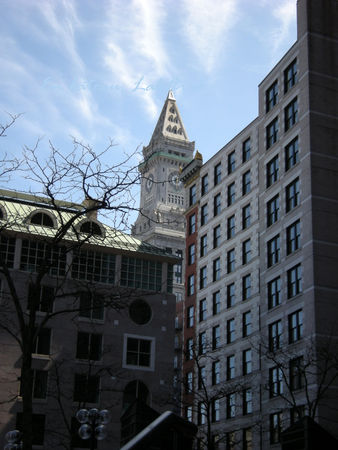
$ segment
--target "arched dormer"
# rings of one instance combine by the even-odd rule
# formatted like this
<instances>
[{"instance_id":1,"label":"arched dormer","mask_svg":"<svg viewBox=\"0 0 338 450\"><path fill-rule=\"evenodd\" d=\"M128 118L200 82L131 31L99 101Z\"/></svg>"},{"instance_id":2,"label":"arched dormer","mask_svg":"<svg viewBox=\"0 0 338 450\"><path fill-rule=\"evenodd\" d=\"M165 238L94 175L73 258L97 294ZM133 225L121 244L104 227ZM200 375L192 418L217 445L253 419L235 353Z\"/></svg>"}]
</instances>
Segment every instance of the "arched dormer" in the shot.
<instances>
[{"instance_id":1,"label":"arched dormer","mask_svg":"<svg viewBox=\"0 0 338 450\"><path fill-rule=\"evenodd\" d=\"M96 222L92 221L84 221L80 226L80 232L83 233L89 234L91 235L102 236L102 230L101 228Z\"/></svg>"},{"instance_id":2,"label":"arched dormer","mask_svg":"<svg viewBox=\"0 0 338 450\"><path fill-rule=\"evenodd\" d=\"M174 121L173 115L170 115L168 118L169 121L172 122Z\"/></svg>"},{"instance_id":3,"label":"arched dormer","mask_svg":"<svg viewBox=\"0 0 338 450\"><path fill-rule=\"evenodd\" d=\"M167 128L167 131L170 132L171 132L171 128L170 124Z\"/></svg>"},{"instance_id":4,"label":"arched dormer","mask_svg":"<svg viewBox=\"0 0 338 450\"><path fill-rule=\"evenodd\" d=\"M29 222L32 224L37 225L45 227L54 228L55 226L55 218L52 217L51 214L44 211L38 211L40 212L35 212L30 215Z\"/></svg>"}]
</instances>

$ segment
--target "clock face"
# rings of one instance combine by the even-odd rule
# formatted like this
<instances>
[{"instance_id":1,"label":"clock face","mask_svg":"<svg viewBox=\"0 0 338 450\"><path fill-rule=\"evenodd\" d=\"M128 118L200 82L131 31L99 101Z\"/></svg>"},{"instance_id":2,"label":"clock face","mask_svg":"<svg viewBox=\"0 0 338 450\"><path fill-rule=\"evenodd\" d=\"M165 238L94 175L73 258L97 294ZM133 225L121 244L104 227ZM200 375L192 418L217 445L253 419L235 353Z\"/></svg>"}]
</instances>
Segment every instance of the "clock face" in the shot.
<instances>
[{"instance_id":1,"label":"clock face","mask_svg":"<svg viewBox=\"0 0 338 450\"><path fill-rule=\"evenodd\" d=\"M174 189L178 191L179 190L182 188L182 183L179 176L179 172L175 171L173 172L171 172L169 176L169 182Z\"/></svg>"},{"instance_id":2,"label":"clock face","mask_svg":"<svg viewBox=\"0 0 338 450\"><path fill-rule=\"evenodd\" d=\"M147 192L149 193L151 191L153 184L154 178L153 174L149 174L146 180L146 182L145 187Z\"/></svg>"}]
</instances>

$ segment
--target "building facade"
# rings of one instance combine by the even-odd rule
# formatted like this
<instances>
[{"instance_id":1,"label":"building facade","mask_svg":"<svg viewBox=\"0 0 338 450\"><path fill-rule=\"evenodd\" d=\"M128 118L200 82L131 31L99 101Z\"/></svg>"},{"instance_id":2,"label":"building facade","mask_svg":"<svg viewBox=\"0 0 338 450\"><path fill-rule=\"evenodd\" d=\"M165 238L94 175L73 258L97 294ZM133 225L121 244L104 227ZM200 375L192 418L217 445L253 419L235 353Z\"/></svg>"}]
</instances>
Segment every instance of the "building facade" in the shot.
<instances>
[{"instance_id":1,"label":"building facade","mask_svg":"<svg viewBox=\"0 0 338 450\"><path fill-rule=\"evenodd\" d=\"M337 285L338 165L338 1L299 0L297 4L298 22L297 41L259 85L259 116L203 165L197 158L185 166L180 177L187 189L186 230L186 287L184 335L185 361L183 365L185 384L184 404L186 417L199 425L200 448L255 449L280 448L281 431L303 415L309 415L333 435L338 436L338 420L331 418L337 403L337 349L338 327Z\"/></svg>"}]
</instances>

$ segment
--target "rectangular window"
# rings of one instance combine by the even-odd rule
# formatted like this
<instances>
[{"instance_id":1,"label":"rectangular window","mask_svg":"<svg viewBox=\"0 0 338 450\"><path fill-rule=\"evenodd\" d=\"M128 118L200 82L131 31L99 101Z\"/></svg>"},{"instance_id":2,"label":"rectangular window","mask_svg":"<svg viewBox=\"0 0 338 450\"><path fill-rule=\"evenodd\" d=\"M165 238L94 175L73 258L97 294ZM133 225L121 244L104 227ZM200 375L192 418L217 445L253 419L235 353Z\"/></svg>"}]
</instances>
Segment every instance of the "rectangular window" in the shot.
<instances>
[{"instance_id":1,"label":"rectangular window","mask_svg":"<svg viewBox=\"0 0 338 450\"><path fill-rule=\"evenodd\" d=\"M174 269L175 281L176 283L181 284L182 282L182 261L183 254L182 250L176 250L176 256L181 259L178 263L174 265Z\"/></svg>"},{"instance_id":2,"label":"rectangular window","mask_svg":"<svg viewBox=\"0 0 338 450\"><path fill-rule=\"evenodd\" d=\"M280 238L279 234L267 242L267 267L270 267L280 261Z\"/></svg>"},{"instance_id":3,"label":"rectangular window","mask_svg":"<svg viewBox=\"0 0 338 450\"><path fill-rule=\"evenodd\" d=\"M28 310L34 309L36 311L43 312L47 312L51 313L53 310L53 305L55 293L54 292L54 288L47 286L39 286L35 287L33 284L29 284L28 291Z\"/></svg>"},{"instance_id":4,"label":"rectangular window","mask_svg":"<svg viewBox=\"0 0 338 450\"><path fill-rule=\"evenodd\" d=\"M102 335L98 334L82 332L78 332L77 339L77 345L76 358L79 359L91 360L96 361L101 360L102 356Z\"/></svg>"},{"instance_id":5,"label":"rectangular window","mask_svg":"<svg viewBox=\"0 0 338 450\"><path fill-rule=\"evenodd\" d=\"M287 255L291 254L292 253L300 248L300 220L298 220L288 227L287 228L286 232L287 250Z\"/></svg>"},{"instance_id":6,"label":"rectangular window","mask_svg":"<svg viewBox=\"0 0 338 450\"><path fill-rule=\"evenodd\" d=\"M221 163L218 163L214 168L214 184L215 186L219 184L221 181Z\"/></svg>"},{"instance_id":7,"label":"rectangular window","mask_svg":"<svg viewBox=\"0 0 338 450\"><path fill-rule=\"evenodd\" d=\"M201 184L201 194L202 196L208 193L208 174L207 174L203 176L202 175Z\"/></svg>"},{"instance_id":8,"label":"rectangular window","mask_svg":"<svg viewBox=\"0 0 338 450\"><path fill-rule=\"evenodd\" d=\"M201 226L205 225L207 223L208 219L208 204L204 204L201 208Z\"/></svg>"},{"instance_id":9,"label":"rectangular window","mask_svg":"<svg viewBox=\"0 0 338 450\"><path fill-rule=\"evenodd\" d=\"M201 402L198 402L198 415L197 420L198 418L198 425L204 425L206 422L206 415L207 415L205 403Z\"/></svg>"},{"instance_id":10,"label":"rectangular window","mask_svg":"<svg viewBox=\"0 0 338 450\"><path fill-rule=\"evenodd\" d=\"M220 347L220 327L219 325L212 327L212 349L214 350Z\"/></svg>"},{"instance_id":11,"label":"rectangular window","mask_svg":"<svg viewBox=\"0 0 338 450\"><path fill-rule=\"evenodd\" d=\"M228 285L227 286L227 308L228 308L232 307L235 303L235 285L236 284L232 283Z\"/></svg>"},{"instance_id":12,"label":"rectangular window","mask_svg":"<svg viewBox=\"0 0 338 450\"><path fill-rule=\"evenodd\" d=\"M250 158L251 154L251 142L249 137L248 139L243 142L242 147L242 161L243 163L247 162Z\"/></svg>"},{"instance_id":13,"label":"rectangular window","mask_svg":"<svg viewBox=\"0 0 338 450\"><path fill-rule=\"evenodd\" d=\"M290 409L290 425L292 425L299 420L305 416L305 409L304 405L298 405L295 407Z\"/></svg>"},{"instance_id":14,"label":"rectangular window","mask_svg":"<svg viewBox=\"0 0 338 450\"><path fill-rule=\"evenodd\" d=\"M268 282L267 286L268 302L268 308L270 309L280 305L281 301L281 282L280 277L278 277Z\"/></svg>"},{"instance_id":15,"label":"rectangular window","mask_svg":"<svg viewBox=\"0 0 338 450\"><path fill-rule=\"evenodd\" d=\"M191 393L193 390L193 372L190 371L185 374L185 392L187 393Z\"/></svg>"},{"instance_id":16,"label":"rectangular window","mask_svg":"<svg viewBox=\"0 0 338 450\"><path fill-rule=\"evenodd\" d=\"M230 273L234 271L235 269L235 249L232 249L227 252L227 273Z\"/></svg>"},{"instance_id":17,"label":"rectangular window","mask_svg":"<svg viewBox=\"0 0 338 450\"><path fill-rule=\"evenodd\" d=\"M269 123L269 124L266 128L266 148L269 149L273 144L277 142L278 138L278 117L276 117L273 121Z\"/></svg>"},{"instance_id":18,"label":"rectangular window","mask_svg":"<svg viewBox=\"0 0 338 450\"><path fill-rule=\"evenodd\" d=\"M66 272L66 250L62 247L52 247L44 242L38 242L36 241L23 239L22 242L20 266L21 270L32 272L36 272L46 263L49 268L48 273L53 276L65 276ZM11 244L12 240L5 238L1 238L1 249L10 261L11 258L11 249L13 248ZM72 276L75 278L72 271Z\"/></svg>"},{"instance_id":19,"label":"rectangular window","mask_svg":"<svg viewBox=\"0 0 338 450\"><path fill-rule=\"evenodd\" d=\"M227 380L230 380L235 378L235 355L231 355L227 357Z\"/></svg>"},{"instance_id":20,"label":"rectangular window","mask_svg":"<svg viewBox=\"0 0 338 450\"><path fill-rule=\"evenodd\" d=\"M207 234L201 236L200 243L200 256L202 257L206 255L207 251Z\"/></svg>"},{"instance_id":21,"label":"rectangular window","mask_svg":"<svg viewBox=\"0 0 338 450\"><path fill-rule=\"evenodd\" d=\"M242 314L242 327L243 337L246 337L250 335L252 331L252 324L251 317L251 313L252 312L248 311Z\"/></svg>"},{"instance_id":22,"label":"rectangular window","mask_svg":"<svg viewBox=\"0 0 338 450\"><path fill-rule=\"evenodd\" d=\"M189 192L189 206L191 206L195 204L197 199L197 195L196 184L194 184L194 185L190 187Z\"/></svg>"},{"instance_id":23,"label":"rectangular window","mask_svg":"<svg viewBox=\"0 0 338 450\"><path fill-rule=\"evenodd\" d=\"M205 298L201 300L200 299L199 306L199 321L201 322L205 320L206 320L207 316L207 302Z\"/></svg>"},{"instance_id":24,"label":"rectangular window","mask_svg":"<svg viewBox=\"0 0 338 450\"><path fill-rule=\"evenodd\" d=\"M244 301L250 298L251 296L251 275L249 274L242 278L242 300Z\"/></svg>"},{"instance_id":25,"label":"rectangular window","mask_svg":"<svg viewBox=\"0 0 338 450\"><path fill-rule=\"evenodd\" d=\"M220 383L220 361L214 361L212 364L212 384L215 385L216 385Z\"/></svg>"},{"instance_id":26,"label":"rectangular window","mask_svg":"<svg viewBox=\"0 0 338 450\"><path fill-rule=\"evenodd\" d=\"M41 328L36 338L35 342L33 342L33 349L32 353L37 354L45 355L49 355L50 353L51 337L51 330L48 328Z\"/></svg>"},{"instance_id":27,"label":"rectangular window","mask_svg":"<svg viewBox=\"0 0 338 450\"><path fill-rule=\"evenodd\" d=\"M189 306L187 309L187 328L190 328L194 326L194 306Z\"/></svg>"},{"instance_id":28,"label":"rectangular window","mask_svg":"<svg viewBox=\"0 0 338 450\"><path fill-rule=\"evenodd\" d=\"M286 187L286 212L289 212L299 204L299 179L297 178L291 183Z\"/></svg>"},{"instance_id":29,"label":"rectangular window","mask_svg":"<svg viewBox=\"0 0 338 450\"><path fill-rule=\"evenodd\" d=\"M297 295L302 292L302 269L300 264L299 264L287 271L287 282L288 298L291 298Z\"/></svg>"},{"instance_id":30,"label":"rectangular window","mask_svg":"<svg viewBox=\"0 0 338 450\"><path fill-rule=\"evenodd\" d=\"M89 376L86 374L75 374L74 383L73 401L79 402L98 403L99 401L100 377L95 375L93 376Z\"/></svg>"},{"instance_id":31,"label":"rectangular window","mask_svg":"<svg viewBox=\"0 0 338 450\"><path fill-rule=\"evenodd\" d=\"M213 293L213 315L216 315L220 313L221 306L220 291L217 291Z\"/></svg>"},{"instance_id":32,"label":"rectangular window","mask_svg":"<svg viewBox=\"0 0 338 450\"><path fill-rule=\"evenodd\" d=\"M193 340L192 338L188 338L186 341L186 360L192 360L194 355L194 345Z\"/></svg>"},{"instance_id":33,"label":"rectangular window","mask_svg":"<svg viewBox=\"0 0 338 450\"><path fill-rule=\"evenodd\" d=\"M270 111L277 103L278 99L278 84L276 80L267 90L266 93L266 113Z\"/></svg>"},{"instance_id":34,"label":"rectangular window","mask_svg":"<svg viewBox=\"0 0 338 450\"><path fill-rule=\"evenodd\" d=\"M199 390L203 388L205 386L206 382L206 370L205 366L200 366L198 370L198 388Z\"/></svg>"},{"instance_id":35,"label":"rectangular window","mask_svg":"<svg viewBox=\"0 0 338 450\"><path fill-rule=\"evenodd\" d=\"M9 238L5 236L1 235L0 238L0 257L2 262L3 260L5 265L6 264L8 268L13 268L14 264L15 250L15 245L16 239L14 238Z\"/></svg>"},{"instance_id":36,"label":"rectangular window","mask_svg":"<svg viewBox=\"0 0 338 450\"><path fill-rule=\"evenodd\" d=\"M80 293L80 307L79 316L95 320L103 320L104 316L104 300L102 296L96 293L87 291Z\"/></svg>"},{"instance_id":37,"label":"rectangular window","mask_svg":"<svg viewBox=\"0 0 338 450\"><path fill-rule=\"evenodd\" d=\"M291 141L285 148L285 171L287 171L297 164L299 161L299 152L298 137L297 137Z\"/></svg>"},{"instance_id":38,"label":"rectangular window","mask_svg":"<svg viewBox=\"0 0 338 450\"><path fill-rule=\"evenodd\" d=\"M162 264L163 263L144 259L122 256L121 271L121 285L134 288L139 288L149 290L161 291L162 287Z\"/></svg>"},{"instance_id":39,"label":"rectangular window","mask_svg":"<svg viewBox=\"0 0 338 450\"><path fill-rule=\"evenodd\" d=\"M227 321L227 344L234 342L235 338L235 319L233 318L228 320Z\"/></svg>"},{"instance_id":40,"label":"rectangular window","mask_svg":"<svg viewBox=\"0 0 338 450\"><path fill-rule=\"evenodd\" d=\"M214 216L216 216L220 214L221 210L221 195L219 192L218 194L214 196Z\"/></svg>"},{"instance_id":41,"label":"rectangular window","mask_svg":"<svg viewBox=\"0 0 338 450\"><path fill-rule=\"evenodd\" d=\"M304 371L303 356L292 359L289 364L290 380L290 388L292 391L302 389L304 384Z\"/></svg>"},{"instance_id":42,"label":"rectangular window","mask_svg":"<svg viewBox=\"0 0 338 450\"><path fill-rule=\"evenodd\" d=\"M302 310L298 310L288 316L289 336L289 342L290 344L295 342L301 339L303 335L303 314Z\"/></svg>"},{"instance_id":43,"label":"rectangular window","mask_svg":"<svg viewBox=\"0 0 338 450\"><path fill-rule=\"evenodd\" d=\"M188 280L187 293L188 296L194 295L195 291L195 278L194 274L192 274L188 276Z\"/></svg>"},{"instance_id":44,"label":"rectangular window","mask_svg":"<svg viewBox=\"0 0 338 450\"><path fill-rule=\"evenodd\" d=\"M278 180L279 172L279 162L278 155L271 160L267 163L266 168L266 184L267 188L269 187Z\"/></svg>"},{"instance_id":45,"label":"rectangular window","mask_svg":"<svg viewBox=\"0 0 338 450\"><path fill-rule=\"evenodd\" d=\"M251 241L252 240L248 239L242 243L242 264L244 265L250 262L251 258Z\"/></svg>"},{"instance_id":46,"label":"rectangular window","mask_svg":"<svg viewBox=\"0 0 338 450\"><path fill-rule=\"evenodd\" d=\"M242 194L243 196L247 194L251 191L251 176L250 169L249 171L245 172L242 177Z\"/></svg>"},{"instance_id":47,"label":"rectangular window","mask_svg":"<svg viewBox=\"0 0 338 450\"><path fill-rule=\"evenodd\" d=\"M269 351L274 352L280 348L281 348L282 338L282 322L281 320L277 320L269 325Z\"/></svg>"},{"instance_id":48,"label":"rectangular window","mask_svg":"<svg viewBox=\"0 0 338 450\"><path fill-rule=\"evenodd\" d=\"M33 375L33 387L32 391L34 400L35 399L46 399L47 397L48 375L48 371L46 370L38 370L34 369L33 371L32 369ZM21 385L20 387L20 394L22 397Z\"/></svg>"},{"instance_id":49,"label":"rectangular window","mask_svg":"<svg viewBox=\"0 0 338 450\"><path fill-rule=\"evenodd\" d=\"M230 184L227 189L227 205L230 206L235 202L235 182L234 182Z\"/></svg>"},{"instance_id":50,"label":"rectangular window","mask_svg":"<svg viewBox=\"0 0 338 450\"><path fill-rule=\"evenodd\" d=\"M274 367L269 369L269 383L270 397L280 396L283 392L283 373L281 368L277 366Z\"/></svg>"},{"instance_id":51,"label":"rectangular window","mask_svg":"<svg viewBox=\"0 0 338 450\"><path fill-rule=\"evenodd\" d=\"M284 112L284 121L285 131L288 131L291 127L295 125L298 120L298 105L297 98L295 98L285 107Z\"/></svg>"},{"instance_id":52,"label":"rectangular window","mask_svg":"<svg viewBox=\"0 0 338 450\"><path fill-rule=\"evenodd\" d=\"M252 406L253 408L252 399L252 389L250 388L248 388L243 390L243 415L246 415L252 413Z\"/></svg>"},{"instance_id":53,"label":"rectangular window","mask_svg":"<svg viewBox=\"0 0 338 450\"><path fill-rule=\"evenodd\" d=\"M227 419L229 419L235 417L236 412L235 393L231 393L226 396L226 405Z\"/></svg>"},{"instance_id":54,"label":"rectangular window","mask_svg":"<svg viewBox=\"0 0 338 450\"><path fill-rule=\"evenodd\" d=\"M227 239L230 239L235 236L235 215L233 215L227 219Z\"/></svg>"},{"instance_id":55,"label":"rectangular window","mask_svg":"<svg viewBox=\"0 0 338 450\"><path fill-rule=\"evenodd\" d=\"M189 235L190 235L196 232L196 218L195 214L191 214L193 215L190 215L188 221L189 219L189 227L188 225Z\"/></svg>"},{"instance_id":56,"label":"rectangular window","mask_svg":"<svg viewBox=\"0 0 338 450\"><path fill-rule=\"evenodd\" d=\"M213 261L213 280L214 282L220 280L221 271L220 258L218 258Z\"/></svg>"},{"instance_id":57,"label":"rectangular window","mask_svg":"<svg viewBox=\"0 0 338 450\"><path fill-rule=\"evenodd\" d=\"M267 224L268 228L270 226L279 220L280 211L279 206L279 195L274 196L271 200L267 202Z\"/></svg>"},{"instance_id":58,"label":"rectangular window","mask_svg":"<svg viewBox=\"0 0 338 450\"><path fill-rule=\"evenodd\" d=\"M211 405L211 411L212 415L211 418L212 422L218 422L220 419L220 403L219 399L213 399Z\"/></svg>"},{"instance_id":59,"label":"rectangular window","mask_svg":"<svg viewBox=\"0 0 338 450\"><path fill-rule=\"evenodd\" d=\"M191 405L185 407L185 417L187 421L192 422L193 418L193 409Z\"/></svg>"},{"instance_id":60,"label":"rectangular window","mask_svg":"<svg viewBox=\"0 0 338 450\"><path fill-rule=\"evenodd\" d=\"M276 413L270 414L270 443L272 444L276 444L280 442L281 428L282 419L282 415L281 411Z\"/></svg>"},{"instance_id":61,"label":"rectangular window","mask_svg":"<svg viewBox=\"0 0 338 450\"><path fill-rule=\"evenodd\" d=\"M195 245L194 243L188 246L188 265L194 264L195 262Z\"/></svg>"},{"instance_id":62,"label":"rectangular window","mask_svg":"<svg viewBox=\"0 0 338 450\"><path fill-rule=\"evenodd\" d=\"M230 174L234 172L236 164L235 157L235 150L228 155L228 174Z\"/></svg>"},{"instance_id":63,"label":"rectangular window","mask_svg":"<svg viewBox=\"0 0 338 450\"><path fill-rule=\"evenodd\" d=\"M252 429L250 428L245 428L247 429L243 429L243 450L253 450L252 439Z\"/></svg>"},{"instance_id":64,"label":"rectangular window","mask_svg":"<svg viewBox=\"0 0 338 450\"><path fill-rule=\"evenodd\" d=\"M203 333L199 333L199 355L201 355L205 354L207 349L206 346L206 332L201 332Z\"/></svg>"},{"instance_id":65,"label":"rectangular window","mask_svg":"<svg viewBox=\"0 0 338 450\"><path fill-rule=\"evenodd\" d=\"M207 266L202 266L204 267L200 268L200 289L204 289L207 285Z\"/></svg>"},{"instance_id":66,"label":"rectangular window","mask_svg":"<svg viewBox=\"0 0 338 450\"><path fill-rule=\"evenodd\" d=\"M221 236L221 227L222 226L218 225L213 229L213 248L217 248L220 244Z\"/></svg>"},{"instance_id":67,"label":"rectangular window","mask_svg":"<svg viewBox=\"0 0 338 450\"><path fill-rule=\"evenodd\" d=\"M251 373L252 371L252 353L251 349L248 349L243 351L243 375L246 375Z\"/></svg>"},{"instance_id":68,"label":"rectangular window","mask_svg":"<svg viewBox=\"0 0 338 450\"><path fill-rule=\"evenodd\" d=\"M33 414L32 417L32 428L31 432L32 436L32 444L34 445L44 446L45 422L45 415L43 414ZM22 431L23 425L23 414L21 413L17 413L16 420L16 424L15 428L20 431Z\"/></svg>"},{"instance_id":69,"label":"rectangular window","mask_svg":"<svg viewBox=\"0 0 338 450\"><path fill-rule=\"evenodd\" d=\"M297 63L296 58L284 71L284 93L288 92L295 84L297 81Z\"/></svg>"},{"instance_id":70,"label":"rectangular window","mask_svg":"<svg viewBox=\"0 0 338 450\"><path fill-rule=\"evenodd\" d=\"M242 210L242 228L245 229L249 227L251 223L251 211L250 204L245 206L244 206Z\"/></svg>"}]
</instances>

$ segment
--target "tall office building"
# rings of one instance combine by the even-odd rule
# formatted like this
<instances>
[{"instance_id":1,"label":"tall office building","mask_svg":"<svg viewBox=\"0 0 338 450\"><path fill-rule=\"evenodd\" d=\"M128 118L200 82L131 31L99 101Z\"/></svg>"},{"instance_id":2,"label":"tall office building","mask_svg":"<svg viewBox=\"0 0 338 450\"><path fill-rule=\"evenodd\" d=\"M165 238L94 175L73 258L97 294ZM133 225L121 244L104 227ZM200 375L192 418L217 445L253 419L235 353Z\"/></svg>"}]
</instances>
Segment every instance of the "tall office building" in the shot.
<instances>
[{"instance_id":1,"label":"tall office building","mask_svg":"<svg viewBox=\"0 0 338 450\"><path fill-rule=\"evenodd\" d=\"M281 432L303 415L309 415L328 431L338 437L338 421L336 417L337 394L338 294L338 237L338 2L334 0L299 0L297 5L298 21L297 41L259 85L259 116L204 164L198 157L184 167L181 177L187 190L186 229L186 285L184 339L185 359L182 376L185 380L184 415L198 424L201 448L212 441L220 448L237 449L280 448Z\"/></svg>"}]
</instances>

